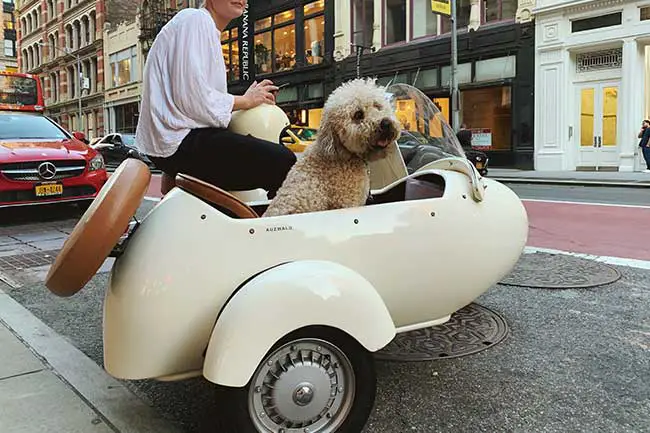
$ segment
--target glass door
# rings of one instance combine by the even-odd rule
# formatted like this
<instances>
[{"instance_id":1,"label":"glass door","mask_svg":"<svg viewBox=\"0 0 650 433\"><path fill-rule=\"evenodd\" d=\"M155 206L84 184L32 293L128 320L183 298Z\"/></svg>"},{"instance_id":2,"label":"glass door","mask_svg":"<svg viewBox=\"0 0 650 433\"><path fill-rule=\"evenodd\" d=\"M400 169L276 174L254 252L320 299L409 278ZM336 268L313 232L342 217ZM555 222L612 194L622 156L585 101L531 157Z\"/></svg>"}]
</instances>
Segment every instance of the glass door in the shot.
<instances>
[{"instance_id":1,"label":"glass door","mask_svg":"<svg viewBox=\"0 0 650 433\"><path fill-rule=\"evenodd\" d=\"M618 166L618 115L619 105L618 101L619 89L619 83L598 83L585 85L578 87L577 99L579 112L578 133L576 137L578 144L578 162L577 166L581 168L599 170Z\"/></svg>"}]
</instances>

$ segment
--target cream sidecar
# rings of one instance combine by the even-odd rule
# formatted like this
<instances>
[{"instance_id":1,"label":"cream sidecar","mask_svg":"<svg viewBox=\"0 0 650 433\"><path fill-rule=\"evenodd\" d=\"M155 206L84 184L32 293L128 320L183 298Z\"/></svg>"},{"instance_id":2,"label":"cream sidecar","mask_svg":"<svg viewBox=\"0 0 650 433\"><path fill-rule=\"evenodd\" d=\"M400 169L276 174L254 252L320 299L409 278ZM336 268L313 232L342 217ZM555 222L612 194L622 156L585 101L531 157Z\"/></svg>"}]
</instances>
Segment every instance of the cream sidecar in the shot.
<instances>
[{"instance_id":1,"label":"cream sidecar","mask_svg":"<svg viewBox=\"0 0 650 433\"><path fill-rule=\"evenodd\" d=\"M405 177L398 161L386 161L373 167L373 201L362 207L260 219L266 203L245 203L229 193L186 175L178 175L176 185L144 219L133 226L113 249L143 197L151 174L145 164L133 159L123 163L79 223L49 272L47 286L56 294L69 297L81 289L109 254L116 257L106 294L104 309L104 353L106 370L115 377L128 380L149 379L171 381L200 376L215 384L224 395L221 409L233 432L361 432L374 405L375 379L372 353L384 348L398 333L443 323L456 311L473 301L513 269L525 246L528 230L526 213L516 194L497 182L481 178L469 161L460 157L437 161ZM94 245L89 239L99 234L104 241ZM467 272L466 263L472 263L473 272Z\"/></svg>"}]
</instances>

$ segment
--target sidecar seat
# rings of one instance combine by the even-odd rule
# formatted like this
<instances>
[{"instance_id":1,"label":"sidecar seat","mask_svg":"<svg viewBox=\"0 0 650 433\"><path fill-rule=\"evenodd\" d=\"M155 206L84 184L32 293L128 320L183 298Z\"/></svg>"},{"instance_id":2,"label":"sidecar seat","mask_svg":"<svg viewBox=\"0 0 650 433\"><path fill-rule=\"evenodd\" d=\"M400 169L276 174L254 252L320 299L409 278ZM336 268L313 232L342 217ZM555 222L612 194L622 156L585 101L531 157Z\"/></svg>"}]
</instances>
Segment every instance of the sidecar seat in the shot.
<instances>
[{"instance_id":1,"label":"sidecar seat","mask_svg":"<svg viewBox=\"0 0 650 433\"><path fill-rule=\"evenodd\" d=\"M175 182L177 187L197 197L214 206L221 211L223 211L232 217L244 219L253 218L259 218L259 215L249 206L231 194L221 189L201 180L188 175L179 173L176 177Z\"/></svg>"}]
</instances>

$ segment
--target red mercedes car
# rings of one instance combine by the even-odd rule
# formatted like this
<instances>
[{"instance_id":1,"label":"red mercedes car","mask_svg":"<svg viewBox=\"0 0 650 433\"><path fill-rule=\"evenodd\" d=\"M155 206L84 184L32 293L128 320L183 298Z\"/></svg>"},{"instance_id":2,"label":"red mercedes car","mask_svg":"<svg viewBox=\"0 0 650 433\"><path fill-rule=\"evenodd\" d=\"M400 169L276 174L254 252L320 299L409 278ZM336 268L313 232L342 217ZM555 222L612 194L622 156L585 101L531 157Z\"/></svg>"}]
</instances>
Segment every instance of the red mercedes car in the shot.
<instances>
[{"instance_id":1,"label":"red mercedes car","mask_svg":"<svg viewBox=\"0 0 650 433\"><path fill-rule=\"evenodd\" d=\"M83 142L83 134L77 133L71 135L51 119L39 113L12 111L0 111L0 208L45 203L70 202L78 202L82 207L91 203L106 182L108 177L103 158L99 153Z\"/></svg>"}]
</instances>

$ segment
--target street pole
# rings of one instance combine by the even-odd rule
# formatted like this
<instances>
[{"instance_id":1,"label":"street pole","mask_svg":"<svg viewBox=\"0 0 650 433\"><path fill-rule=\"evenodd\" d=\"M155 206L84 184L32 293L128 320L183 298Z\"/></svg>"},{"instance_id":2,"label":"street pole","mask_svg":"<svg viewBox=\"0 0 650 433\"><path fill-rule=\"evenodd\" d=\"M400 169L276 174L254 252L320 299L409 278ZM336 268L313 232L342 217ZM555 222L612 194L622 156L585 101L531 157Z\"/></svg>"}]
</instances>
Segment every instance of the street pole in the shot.
<instances>
[{"instance_id":1,"label":"street pole","mask_svg":"<svg viewBox=\"0 0 650 433\"><path fill-rule=\"evenodd\" d=\"M459 132L460 126L459 97L458 80L458 58L457 35L457 0L451 0L451 58L451 90L452 122L452 126L455 132Z\"/></svg>"},{"instance_id":2,"label":"street pole","mask_svg":"<svg viewBox=\"0 0 650 433\"><path fill-rule=\"evenodd\" d=\"M78 75L78 110L79 124L80 128L79 131L82 132L84 131L83 125L82 104L82 84L83 74L82 74L80 57L77 53L76 57L77 61Z\"/></svg>"}]
</instances>

